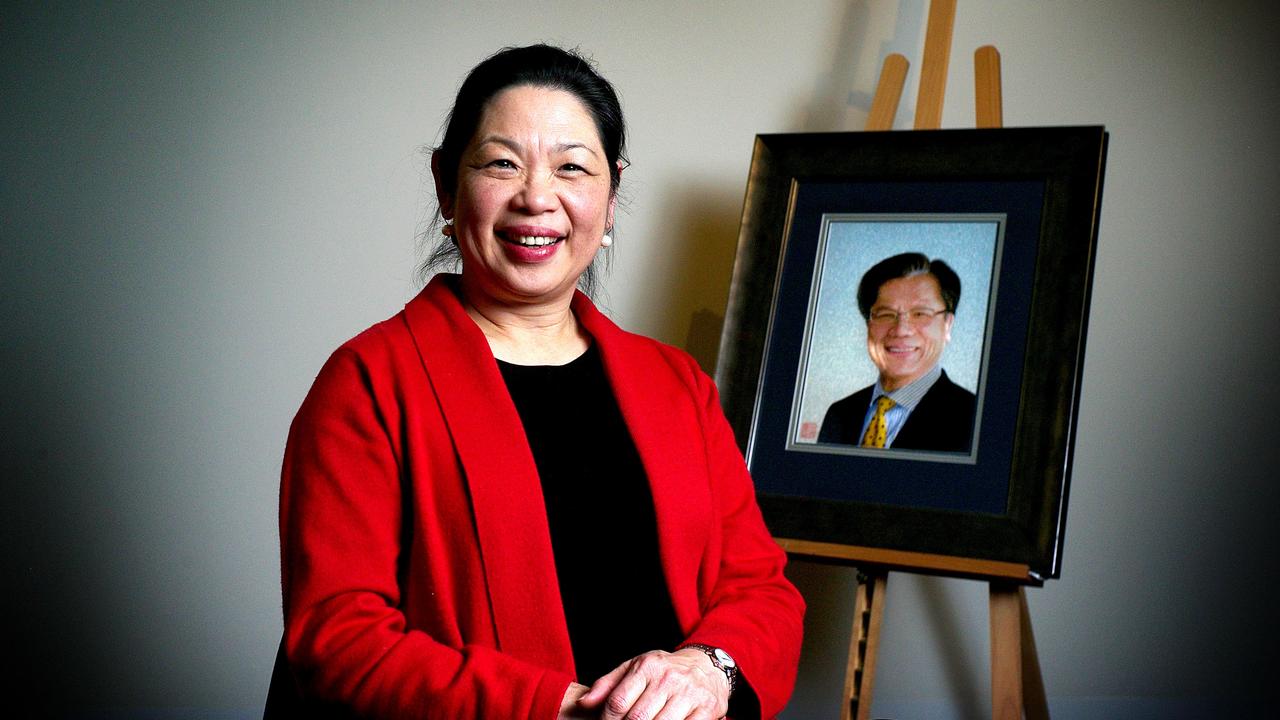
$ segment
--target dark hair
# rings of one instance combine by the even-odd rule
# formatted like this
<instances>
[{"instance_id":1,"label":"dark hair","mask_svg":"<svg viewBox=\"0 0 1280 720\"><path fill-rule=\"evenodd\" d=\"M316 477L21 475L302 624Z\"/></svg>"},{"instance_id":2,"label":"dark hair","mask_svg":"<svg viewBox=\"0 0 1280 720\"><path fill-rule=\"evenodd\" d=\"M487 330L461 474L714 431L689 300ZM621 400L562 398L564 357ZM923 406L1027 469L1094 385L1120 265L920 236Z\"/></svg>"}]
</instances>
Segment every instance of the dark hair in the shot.
<instances>
[{"instance_id":1,"label":"dark hair","mask_svg":"<svg viewBox=\"0 0 1280 720\"><path fill-rule=\"evenodd\" d=\"M621 176L619 161L625 163L625 129L620 102L612 85L597 72L590 61L577 52L543 44L504 48L473 68L460 87L447 120L442 142L434 151L439 182L449 194L456 191L458 172L463 152L472 139L487 105L493 98L508 88L525 85L566 91L578 98L592 116L604 150L610 174L612 194L618 192ZM429 271L457 262L458 253L452 242L446 239L431 252L421 269L425 276ZM583 274L582 285L589 294L598 282L592 266Z\"/></svg>"},{"instance_id":2,"label":"dark hair","mask_svg":"<svg viewBox=\"0 0 1280 720\"><path fill-rule=\"evenodd\" d=\"M859 284L857 295L859 308L864 319L869 319L871 308L878 297L881 286L892 280L927 274L932 275L939 283L942 298L947 312L954 313L961 295L961 283L957 274L944 261L936 259L931 261L926 255L919 253L904 253L884 259L870 268L863 276Z\"/></svg>"},{"instance_id":3,"label":"dark hair","mask_svg":"<svg viewBox=\"0 0 1280 720\"><path fill-rule=\"evenodd\" d=\"M620 182L619 159L624 160L625 132L621 107L615 91L611 84L596 72L590 61L575 52L544 44L506 48L484 60L471 71L460 87L447 122L442 144L434 150L438 154L441 181L451 189L456 186L458 169L463 151L471 140L489 101L509 87L524 85L562 90L574 94L592 115L604 149L611 177L611 190L616 191Z\"/></svg>"}]
</instances>

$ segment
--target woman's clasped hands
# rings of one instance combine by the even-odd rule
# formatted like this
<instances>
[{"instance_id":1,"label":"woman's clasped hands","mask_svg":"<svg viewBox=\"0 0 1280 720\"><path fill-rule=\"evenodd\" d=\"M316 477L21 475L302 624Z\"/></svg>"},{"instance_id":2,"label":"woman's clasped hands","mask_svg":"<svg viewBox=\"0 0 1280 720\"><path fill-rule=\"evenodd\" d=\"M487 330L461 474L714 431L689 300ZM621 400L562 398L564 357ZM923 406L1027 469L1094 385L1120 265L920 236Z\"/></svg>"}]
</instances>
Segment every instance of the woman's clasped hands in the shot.
<instances>
[{"instance_id":1,"label":"woman's clasped hands","mask_svg":"<svg viewBox=\"0 0 1280 720\"><path fill-rule=\"evenodd\" d=\"M713 665L705 654L696 649L684 649L674 652L652 651L631 659L597 680L589 688L575 682L566 692L558 720L596 719L605 720L717 720L726 716L730 691L729 681L725 674Z\"/></svg>"}]
</instances>

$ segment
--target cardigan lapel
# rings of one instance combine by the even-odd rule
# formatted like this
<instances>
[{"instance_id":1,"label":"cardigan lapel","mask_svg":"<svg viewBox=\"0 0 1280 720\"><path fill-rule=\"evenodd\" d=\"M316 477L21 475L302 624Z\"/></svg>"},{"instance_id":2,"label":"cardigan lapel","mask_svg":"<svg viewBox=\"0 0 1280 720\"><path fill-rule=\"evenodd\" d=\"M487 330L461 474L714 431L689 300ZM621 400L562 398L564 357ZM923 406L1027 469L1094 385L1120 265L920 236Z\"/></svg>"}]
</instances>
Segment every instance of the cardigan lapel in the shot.
<instances>
[{"instance_id":1,"label":"cardigan lapel","mask_svg":"<svg viewBox=\"0 0 1280 720\"><path fill-rule=\"evenodd\" d=\"M611 387L649 480L657 519L660 561L681 629L690 633L701 614L696 580L711 530L706 519L715 515L706 477L707 463L702 438L671 430L700 426L688 417L699 409L691 408L692 388L673 379L690 369L674 366L670 359L658 351L655 342L624 331L597 310L586 296L578 292L572 305L576 317L597 342Z\"/></svg>"},{"instance_id":2,"label":"cardigan lapel","mask_svg":"<svg viewBox=\"0 0 1280 720\"><path fill-rule=\"evenodd\" d=\"M555 574L554 558L537 471L522 424L485 338L453 293L451 276L437 275L405 309L408 325L446 421L469 489L500 650L547 668L573 672L572 652Z\"/></svg>"}]
</instances>

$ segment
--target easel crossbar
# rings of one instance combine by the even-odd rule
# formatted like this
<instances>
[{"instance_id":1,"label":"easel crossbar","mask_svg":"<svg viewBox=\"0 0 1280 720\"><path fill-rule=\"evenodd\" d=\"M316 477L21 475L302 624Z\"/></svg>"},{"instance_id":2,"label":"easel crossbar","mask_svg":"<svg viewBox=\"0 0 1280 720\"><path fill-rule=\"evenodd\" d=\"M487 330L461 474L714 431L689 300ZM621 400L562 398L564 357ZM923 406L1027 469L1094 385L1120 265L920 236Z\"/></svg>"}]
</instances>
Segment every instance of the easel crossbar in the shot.
<instances>
[{"instance_id":1,"label":"easel crossbar","mask_svg":"<svg viewBox=\"0 0 1280 720\"><path fill-rule=\"evenodd\" d=\"M1025 583L1035 583L1028 565L1024 564L859 546L843 545L788 538L775 538L776 542L790 555L826 560L836 560L861 567L874 566L884 569L937 574L976 579L1002 579Z\"/></svg>"}]
</instances>

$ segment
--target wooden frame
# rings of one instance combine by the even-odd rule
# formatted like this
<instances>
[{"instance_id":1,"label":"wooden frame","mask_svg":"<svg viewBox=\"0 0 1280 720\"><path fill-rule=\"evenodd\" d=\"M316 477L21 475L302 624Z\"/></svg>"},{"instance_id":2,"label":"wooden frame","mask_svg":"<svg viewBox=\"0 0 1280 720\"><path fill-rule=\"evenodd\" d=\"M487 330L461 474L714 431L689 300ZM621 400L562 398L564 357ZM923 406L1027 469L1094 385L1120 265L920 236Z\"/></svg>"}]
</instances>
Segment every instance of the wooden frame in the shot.
<instances>
[{"instance_id":1,"label":"wooden frame","mask_svg":"<svg viewBox=\"0 0 1280 720\"><path fill-rule=\"evenodd\" d=\"M1058 576L1107 136L1102 127L1046 128L762 135L756 141L717 372L725 409L756 480L761 505L774 536L794 540L885 549L1026 565L1029 583ZM960 216L971 214L1002 217L1003 243L996 249L982 371L987 381L976 389L981 401L971 462L926 454L891 457L796 447L794 418L812 317L823 219L839 215Z\"/></svg>"}]
</instances>

